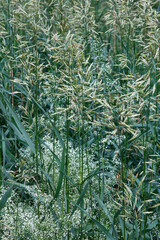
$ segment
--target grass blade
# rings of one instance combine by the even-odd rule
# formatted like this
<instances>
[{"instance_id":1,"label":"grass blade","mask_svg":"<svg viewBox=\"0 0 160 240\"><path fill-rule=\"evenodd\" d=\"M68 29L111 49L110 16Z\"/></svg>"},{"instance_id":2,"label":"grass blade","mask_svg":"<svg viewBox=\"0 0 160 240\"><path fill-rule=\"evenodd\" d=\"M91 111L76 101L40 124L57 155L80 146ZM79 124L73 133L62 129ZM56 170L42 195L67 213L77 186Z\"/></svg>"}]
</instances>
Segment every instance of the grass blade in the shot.
<instances>
[{"instance_id":1,"label":"grass blade","mask_svg":"<svg viewBox=\"0 0 160 240\"><path fill-rule=\"evenodd\" d=\"M55 198L57 198L61 189L63 179L64 173L63 175L64 170L65 160L65 154L66 150L65 152L65 146L63 149L62 158L60 166L60 170L58 182L56 191L55 196Z\"/></svg>"},{"instance_id":2,"label":"grass blade","mask_svg":"<svg viewBox=\"0 0 160 240\"><path fill-rule=\"evenodd\" d=\"M104 233L108 240L115 240L115 239L105 227L106 226L104 226L98 221L89 215L88 212L87 212L82 208L78 205L76 204L78 203L74 203L71 201L75 206L75 207L79 209L89 217L96 225L101 231L103 233Z\"/></svg>"},{"instance_id":3,"label":"grass blade","mask_svg":"<svg viewBox=\"0 0 160 240\"><path fill-rule=\"evenodd\" d=\"M25 139L28 145L31 149L33 152L34 153L36 152L35 149L34 145L29 136L25 130L24 126L22 124L18 118L15 112L6 98L4 97L5 102L7 105L11 114L15 121L19 130ZM0 102L1 109L4 110L5 108L2 102Z\"/></svg>"},{"instance_id":4,"label":"grass blade","mask_svg":"<svg viewBox=\"0 0 160 240\"><path fill-rule=\"evenodd\" d=\"M13 186L13 184L5 193L2 197L2 199L0 201L0 211L4 208L6 203L8 199L11 195L12 190Z\"/></svg>"},{"instance_id":5,"label":"grass blade","mask_svg":"<svg viewBox=\"0 0 160 240\"><path fill-rule=\"evenodd\" d=\"M77 201L76 205L80 204L83 200L85 194L87 190L89 183L88 181L87 183L82 191L78 200ZM71 217L77 208L76 206L75 206L71 214Z\"/></svg>"},{"instance_id":6,"label":"grass blade","mask_svg":"<svg viewBox=\"0 0 160 240\"><path fill-rule=\"evenodd\" d=\"M113 220L108 211L106 207L99 197L98 198L94 191L92 191L96 200L97 200L100 206L103 210L106 215L112 224L113 233L115 237L115 239L118 239L116 231L113 224Z\"/></svg>"}]
</instances>

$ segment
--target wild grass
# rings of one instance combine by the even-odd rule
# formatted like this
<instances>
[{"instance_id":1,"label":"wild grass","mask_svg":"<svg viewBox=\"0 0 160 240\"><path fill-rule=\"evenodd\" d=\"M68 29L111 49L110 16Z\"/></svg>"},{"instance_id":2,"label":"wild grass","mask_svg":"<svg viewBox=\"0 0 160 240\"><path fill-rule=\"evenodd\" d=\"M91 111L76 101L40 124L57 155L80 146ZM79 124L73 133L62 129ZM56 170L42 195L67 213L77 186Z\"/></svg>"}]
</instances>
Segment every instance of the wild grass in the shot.
<instances>
[{"instance_id":1,"label":"wild grass","mask_svg":"<svg viewBox=\"0 0 160 240\"><path fill-rule=\"evenodd\" d=\"M0 205L0 239L76 239L116 239L133 240L160 239L160 233L160 193L159 189L160 185L160 96L159 63L160 57L159 10L160 6L159 1L152 0L146 1L120 1L116 0L102 1L91 0L83 1L41 0L11 1L1 0L0 25L1 46L0 61L0 139L0 192L1 196Z\"/></svg>"}]
</instances>

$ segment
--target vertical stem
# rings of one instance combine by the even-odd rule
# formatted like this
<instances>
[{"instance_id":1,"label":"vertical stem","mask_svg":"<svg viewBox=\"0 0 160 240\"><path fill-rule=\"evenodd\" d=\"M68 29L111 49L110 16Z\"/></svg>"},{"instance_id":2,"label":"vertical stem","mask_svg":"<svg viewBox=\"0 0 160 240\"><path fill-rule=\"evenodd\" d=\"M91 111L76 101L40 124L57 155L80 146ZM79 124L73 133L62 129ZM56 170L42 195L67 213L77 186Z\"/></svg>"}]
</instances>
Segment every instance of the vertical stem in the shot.
<instances>
[{"instance_id":1,"label":"vertical stem","mask_svg":"<svg viewBox=\"0 0 160 240\"><path fill-rule=\"evenodd\" d=\"M78 119L78 125L79 139L79 173L80 183L79 181L80 187L80 193L82 190L82 183L81 185L82 181L82 168L81 153L81 142L80 144L81 139L80 138L81 134L80 123L80 119ZM81 234L80 239L82 239L82 210L81 213L81 219L80 232L80 236ZM82 208L82 205L81 206Z\"/></svg>"},{"instance_id":2,"label":"vertical stem","mask_svg":"<svg viewBox=\"0 0 160 240\"><path fill-rule=\"evenodd\" d=\"M36 84L35 89L35 99L37 103L38 100L38 51L37 46L38 48L37 43L37 24L38 12L37 14L38 8L38 3L36 3L36 9L35 24L36 24L35 27L35 36L34 34L35 42L35 86ZM35 140L36 156L36 168L37 182L38 180L38 108L36 103L35 105Z\"/></svg>"},{"instance_id":3,"label":"vertical stem","mask_svg":"<svg viewBox=\"0 0 160 240\"><path fill-rule=\"evenodd\" d=\"M13 50L13 30L10 22L11 18L11 11L10 0L7 0L8 8L8 19L9 35L9 49L11 57L14 57ZM12 100L12 108L14 105L14 98L13 94L14 90L14 86L12 82L11 84ZM10 62L10 69L9 73L11 77L12 79L13 77L13 69L12 62Z\"/></svg>"},{"instance_id":4,"label":"vertical stem","mask_svg":"<svg viewBox=\"0 0 160 240\"><path fill-rule=\"evenodd\" d=\"M3 167L2 163L3 165L2 160L2 146L3 134L2 137L0 144L0 196L2 192L3 178ZM3 132L3 128L1 128L2 133Z\"/></svg>"},{"instance_id":5,"label":"vertical stem","mask_svg":"<svg viewBox=\"0 0 160 240\"><path fill-rule=\"evenodd\" d=\"M38 81L39 83L38 78L38 47L37 36L38 32L37 31L38 15L38 2L36 2L35 5L36 9L35 18L35 30L34 34L35 46L35 78L35 99L37 103L38 101L38 92L39 90ZM38 126L38 107L36 103L35 106L35 141L36 157L35 155L36 161L36 174L37 182L39 181L38 172L38 168L39 164L38 159L38 133L39 135ZM39 218L39 205L40 207L39 201L39 197L38 195L37 202L37 206L38 216ZM38 194L39 196L39 193Z\"/></svg>"},{"instance_id":6,"label":"vertical stem","mask_svg":"<svg viewBox=\"0 0 160 240\"><path fill-rule=\"evenodd\" d=\"M2 131L2 149L3 163L3 169L5 169L6 159L6 146L5 142L3 128ZM4 187L4 176L2 175L3 176L2 181L2 187Z\"/></svg>"},{"instance_id":7,"label":"vertical stem","mask_svg":"<svg viewBox=\"0 0 160 240\"><path fill-rule=\"evenodd\" d=\"M85 145L86 157L86 161L88 174L89 176L90 171L88 157L88 145L87 147L88 139L88 132L87 130L86 141ZM89 187L89 192L90 196L89 200L90 198L90 202L91 210L93 206L92 193L92 182L90 182ZM94 229L94 224L92 221L92 228ZM93 232L93 240L94 238L94 231Z\"/></svg>"},{"instance_id":8,"label":"vertical stem","mask_svg":"<svg viewBox=\"0 0 160 240\"><path fill-rule=\"evenodd\" d=\"M17 206L16 217L15 222L16 220L15 227L15 234L17 238L19 238L18 234L19 236L18 229L18 221L19 223L18 218L18 200L16 206L17 204L16 208Z\"/></svg>"},{"instance_id":9,"label":"vertical stem","mask_svg":"<svg viewBox=\"0 0 160 240\"><path fill-rule=\"evenodd\" d=\"M68 110L66 112L66 138L67 142L66 147L66 175L69 176L69 129ZM70 208L69 203L69 182L67 178L66 179L66 211L68 215L69 213L69 206ZM69 228L68 231L67 238L68 240L70 239ZM67 99L67 108L69 105L69 96Z\"/></svg>"},{"instance_id":10,"label":"vertical stem","mask_svg":"<svg viewBox=\"0 0 160 240\"><path fill-rule=\"evenodd\" d=\"M144 162L143 165L144 163L143 168L143 175L146 175L144 174L145 172L145 151L144 149L144 154L143 158ZM137 240L140 240L140 238L142 230L142 220L140 223L140 232L139 239ZM145 145L145 138L143 133L142 143L144 147ZM142 119L142 129L144 129L144 116ZM143 187L144 185L142 183L142 195L144 190L143 189ZM141 219L143 219L143 212L142 215Z\"/></svg>"}]
</instances>

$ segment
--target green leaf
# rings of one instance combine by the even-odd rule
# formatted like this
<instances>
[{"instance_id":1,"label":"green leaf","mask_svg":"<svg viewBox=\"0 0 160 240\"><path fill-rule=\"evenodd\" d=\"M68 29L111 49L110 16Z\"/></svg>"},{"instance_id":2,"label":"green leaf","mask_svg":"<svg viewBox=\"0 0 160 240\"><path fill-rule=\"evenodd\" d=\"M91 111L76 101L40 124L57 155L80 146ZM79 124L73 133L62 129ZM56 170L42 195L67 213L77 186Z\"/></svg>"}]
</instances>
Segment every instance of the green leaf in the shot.
<instances>
[{"instance_id":1,"label":"green leaf","mask_svg":"<svg viewBox=\"0 0 160 240\"><path fill-rule=\"evenodd\" d=\"M79 209L89 217L96 225L101 231L103 233L104 233L108 240L115 240L115 239L109 232L105 227L106 226L104 226L98 221L89 215L88 212L87 212L82 208L78 205L76 204L78 203L73 203L73 201L69 200L75 205L75 207Z\"/></svg>"},{"instance_id":2,"label":"green leaf","mask_svg":"<svg viewBox=\"0 0 160 240\"><path fill-rule=\"evenodd\" d=\"M45 141L42 140L44 139L40 139L41 143L45 146L46 146L46 147L52 154L55 161L56 159L57 164L60 165L60 159L58 157L52 150L45 142ZM53 160L53 159L52 158L52 160Z\"/></svg>"},{"instance_id":3,"label":"green leaf","mask_svg":"<svg viewBox=\"0 0 160 240\"><path fill-rule=\"evenodd\" d=\"M100 206L103 210L105 214L108 218L112 224L113 233L115 237L115 239L118 239L116 231L113 224L113 220L108 211L106 207L99 197L98 198L94 191L92 191L94 195L94 196L98 202Z\"/></svg>"},{"instance_id":4,"label":"green leaf","mask_svg":"<svg viewBox=\"0 0 160 240\"><path fill-rule=\"evenodd\" d=\"M65 146L63 149L62 158L60 166L60 170L58 182L56 191L55 196L55 198L57 198L61 189L63 179L64 173L63 175L64 170L65 160L65 154L66 150L65 152Z\"/></svg>"},{"instance_id":5,"label":"green leaf","mask_svg":"<svg viewBox=\"0 0 160 240\"><path fill-rule=\"evenodd\" d=\"M125 220L122 219L121 216L119 216L120 224L122 231L122 232L124 239L127 239L127 234L128 236L125 224Z\"/></svg>"},{"instance_id":6,"label":"green leaf","mask_svg":"<svg viewBox=\"0 0 160 240\"><path fill-rule=\"evenodd\" d=\"M155 132L154 131L154 127L151 121L149 121L149 124L150 130L154 138Z\"/></svg>"},{"instance_id":7,"label":"green leaf","mask_svg":"<svg viewBox=\"0 0 160 240\"><path fill-rule=\"evenodd\" d=\"M3 159L3 163L2 176L2 184L4 182L3 169L5 169L6 159L6 144L4 140L3 142L4 138L3 127L2 129L2 149Z\"/></svg>"},{"instance_id":8,"label":"green leaf","mask_svg":"<svg viewBox=\"0 0 160 240\"><path fill-rule=\"evenodd\" d=\"M124 207L123 206L115 213L114 217L113 222L115 222L115 220L120 214Z\"/></svg>"},{"instance_id":9,"label":"green leaf","mask_svg":"<svg viewBox=\"0 0 160 240\"><path fill-rule=\"evenodd\" d=\"M5 193L2 197L2 199L0 201L0 211L4 208L6 203L8 199L11 195L12 190L13 186L13 184Z\"/></svg>"},{"instance_id":10,"label":"green leaf","mask_svg":"<svg viewBox=\"0 0 160 240\"><path fill-rule=\"evenodd\" d=\"M87 184L85 186L78 199L76 205L80 204L83 200L85 194L87 190L89 183L88 181ZM77 208L76 206L75 206L70 216L72 216L75 211Z\"/></svg>"},{"instance_id":11,"label":"green leaf","mask_svg":"<svg viewBox=\"0 0 160 240\"><path fill-rule=\"evenodd\" d=\"M152 223L151 222L147 228L147 229L151 229L150 230L157 226L158 222L158 220L154 220Z\"/></svg>"},{"instance_id":12,"label":"green leaf","mask_svg":"<svg viewBox=\"0 0 160 240\"><path fill-rule=\"evenodd\" d=\"M107 72L106 73L106 74L111 81L114 82L114 80L111 75Z\"/></svg>"},{"instance_id":13,"label":"green leaf","mask_svg":"<svg viewBox=\"0 0 160 240\"><path fill-rule=\"evenodd\" d=\"M53 186L53 182L49 175L39 166L38 168L39 168L41 172L45 175L46 179L49 181L49 185L52 191L54 192L53 188L52 184Z\"/></svg>"},{"instance_id":14,"label":"green leaf","mask_svg":"<svg viewBox=\"0 0 160 240\"><path fill-rule=\"evenodd\" d=\"M52 119L49 115L42 107L34 98L35 97L29 96L31 99L38 107L43 113L50 121L50 122L52 125L52 127L62 147L64 147L64 143L57 129L53 123ZM16 86L19 90L20 89L21 92L28 97L28 93L25 91L23 87L18 84L16 84Z\"/></svg>"},{"instance_id":15,"label":"green leaf","mask_svg":"<svg viewBox=\"0 0 160 240\"><path fill-rule=\"evenodd\" d=\"M97 226L106 236L107 237L111 240L115 240L115 239L109 232L100 222L93 218L91 218L92 220Z\"/></svg>"},{"instance_id":16,"label":"green leaf","mask_svg":"<svg viewBox=\"0 0 160 240\"><path fill-rule=\"evenodd\" d=\"M88 176L83 180L82 185L86 180L90 179L95 176L99 174L100 173L99 168L98 166L98 168L90 172Z\"/></svg>"},{"instance_id":17,"label":"green leaf","mask_svg":"<svg viewBox=\"0 0 160 240\"><path fill-rule=\"evenodd\" d=\"M51 148L45 143L45 140L44 142L41 138L40 140L44 146L45 145L47 148L47 150L48 148L53 155L53 158L51 158L52 164L54 164L57 168L57 164L58 164L59 167L61 163L61 162L57 155L53 152ZM71 182L73 186L75 186L78 190L79 191L78 187L75 183L65 172L66 171L62 171L62 174ZM58 163L56 164L55 165L55 161ZM61 173L61 170L60 171Z\"/></svg>"},{"instance_id":18,"label":"green leaf","mask_svg":"<svg viewBox=\"0 0 160 240\"><path fill-rule=\"evenodd\" d=\"M112 224L113 224L113 220L108 211L106 207L102 201L101 200L100 198L99 200L99 196L98 198L94 191L92 191L94 195L94 196L103 210L106 215Z\"/></svg>"},{"instance_id":19,"label":"green leaf","mask_svg":"<svg viewBox=\"0 0 160 240\"><path fill-rule=\"evenodd\" d=\"M15 121L20 132L26 141L28 145L34 153L36 153L34 145L29 136L25 130L24 126L22 124L18 118L15 112L12 108L10 104L6 98L4 96L3 100L4 98L5 102L7 105L12 116ZM0 102L1 109L4 111L5 108L2 102ZM11 124L11 126L13 129L14 130L15 130L13 126ZM6 114L6 111L5 112Z\"/></svg>"}]
</instances>

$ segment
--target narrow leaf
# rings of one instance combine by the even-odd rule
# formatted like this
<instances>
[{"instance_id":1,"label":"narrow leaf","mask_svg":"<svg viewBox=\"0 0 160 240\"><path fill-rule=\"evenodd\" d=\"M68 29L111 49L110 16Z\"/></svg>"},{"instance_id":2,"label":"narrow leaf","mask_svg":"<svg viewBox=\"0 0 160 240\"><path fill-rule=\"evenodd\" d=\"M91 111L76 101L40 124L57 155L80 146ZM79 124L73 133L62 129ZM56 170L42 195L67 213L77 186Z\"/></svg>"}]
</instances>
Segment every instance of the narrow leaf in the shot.
<instances>
[{"instance_id":1,"label":"narrow leaf","mask_svg":"<svg viewBox=\"0 0 160 240\"><path fill-rule=\"evenodd\" d=\"M65 146L63 149L62 158L60 166L60 170L58 182L56 191L55 196L55 198L57 198L61 189L63 179L64 173L63 175L64 170L65 160L65 154L66 150L65 152Z\"/></svg>"},{"instance_id":2,"label":"narrow leaf","mask_svg":"<svg viewBox=\"0 0 160 240\"><path fill-rule=\"evenodd\" d=\"M109 232L105 227L106 226L104 226L98 221L89 215L88 212L85 211L85 210L75 203L74 204L72 200L71 202L75 205L75 207L79 209L89 217L97 226L101 231L103 233L104 233L108 240L115 240L115 239Z\"/></svg>"},{"instance_id":3,"label":"narrow leaf","mask_svg":"<svg viewBox=\"0 0 160 240\"><path fill-rule=\"evenodd\" d=\"M5 98L4 97L5 101L5 102L7 105L11 114L15 121L17 125L17 126L19 129L21 133L25 139L27 143L31 149L34 153L36 152L35 149L34 145L29 136L25 130L24 126L22 124L18 118L15 112L12 108L7 99ZM4 106L2 102L0 102L1 107L4 109Z\"/></svg>"},{"instance_id":4,"label":"narrow leaf","mask_svg":"<svg viewBox=\"0 0 160 240\"><path fill-rule=\"evenodd\" d=\"M5 193L2 197L2 199L0 201L0 211L4 208L6 203L8 199L11 195L12 190L13 186L13 184Z\"/></svg>"},{"instance_id":5,"label":"narrow leaf","mask_svg":"<svg viewBox=\"0 0 160 240\"><path fill-rule=\"evenodd\" d=\"M85 194L87 190L89 183L88 181L80 195L78 200L77 201L76 205L79 205L83 200ZM77 208L76 206L75 206L71 214L71 217Z\"/></svg>"}]
</instances>

